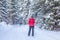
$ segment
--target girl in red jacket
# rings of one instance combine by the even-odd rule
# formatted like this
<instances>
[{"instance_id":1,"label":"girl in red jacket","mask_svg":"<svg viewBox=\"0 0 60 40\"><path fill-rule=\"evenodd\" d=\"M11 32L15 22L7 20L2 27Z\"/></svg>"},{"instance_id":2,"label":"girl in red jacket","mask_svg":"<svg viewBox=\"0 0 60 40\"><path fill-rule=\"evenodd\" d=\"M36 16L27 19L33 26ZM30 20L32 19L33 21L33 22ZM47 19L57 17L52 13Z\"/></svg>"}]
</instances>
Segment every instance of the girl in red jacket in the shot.
<instances>
[{"instance_id":1,"label":"girl in red jacket","mask_svg":"<svg viewBox=\"0 0 60 40\"><path fill-rule=\"evenodd\" d=\"M34 36L34 28L35 20L32 16L30 19L29 17L29 23L28 21L29 25L29 30L28 35L29 37L32 30L32 36Z\"/></svg>"}]
</instances>

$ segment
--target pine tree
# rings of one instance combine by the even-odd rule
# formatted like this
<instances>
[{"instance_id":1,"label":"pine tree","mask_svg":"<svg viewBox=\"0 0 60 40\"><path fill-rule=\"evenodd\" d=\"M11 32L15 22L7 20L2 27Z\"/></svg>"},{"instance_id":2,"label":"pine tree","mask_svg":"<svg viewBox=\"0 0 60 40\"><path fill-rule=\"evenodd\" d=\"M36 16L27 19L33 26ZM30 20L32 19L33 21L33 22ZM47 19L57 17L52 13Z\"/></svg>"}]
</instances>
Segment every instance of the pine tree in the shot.
<instances>
[{"instance_id":1,"label":"pine tree","mask_svg":"<svg viewBox=\"0 0 60 40\"><path fill-rule=\"evenodd\" d=\"M60 6L59 4L60 4L59 1L54 1L52 6L52 14L50 14L50 17L48 22L48 25L49 25L48 29L53 30L57 29L57 28L60 28L60 24L59 23L60 22L60 16L59 17L60 13L59 10L60 10L59 8L60 8L59 6ZM59 25L58 24L59 24Z\"/></svg>"},{"instance_id":2,"label":"pine tree","mask_svg":"<svg viewBox=\"0 0 60 40\"><path fill-rule=\"evenodd\" d=\"M1 21L6 21L4 22L8 23L7 16L7 12L8 14L7 9L8 9L7 2L6 0L1 0L0 3L0 16L1 20L0 18Z\"/></svg>"}]
</instances>

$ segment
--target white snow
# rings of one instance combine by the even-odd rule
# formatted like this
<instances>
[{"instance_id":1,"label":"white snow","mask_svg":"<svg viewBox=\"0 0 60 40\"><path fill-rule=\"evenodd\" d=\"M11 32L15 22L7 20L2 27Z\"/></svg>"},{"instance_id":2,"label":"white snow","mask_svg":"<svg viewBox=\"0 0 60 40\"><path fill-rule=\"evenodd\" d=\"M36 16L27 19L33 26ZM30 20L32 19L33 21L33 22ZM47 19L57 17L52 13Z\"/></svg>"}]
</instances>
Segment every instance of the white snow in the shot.
<instances>
[{"instance_id":1,"label":"white snow","mask_svg":"<svg viewBox=\"0 0 60 40\"><path fill-rule=\"evenodd\" d=\"M5 22L1 22L0 25L0 31L6 31L10 29L11 27L12 29L12 26L8 24L8 26Z\"/></svg>"},{"instance_id":2,"label":"white snow","mask_svg":"<svg viewBox=\"0 0 60 40\"><path fill-rule=\"evenodd\" d=\"M33 38L31 35L29 37L28 34L29 26L27 25L8 25L4 22L3 22L1 23L0 24L0 40L60 40L60 31L49 31L41 29L39 29L36 25L35 28L35 34ZM2 33L2 31L3 31L3 32Z\"/></svg>"}]
</instances>

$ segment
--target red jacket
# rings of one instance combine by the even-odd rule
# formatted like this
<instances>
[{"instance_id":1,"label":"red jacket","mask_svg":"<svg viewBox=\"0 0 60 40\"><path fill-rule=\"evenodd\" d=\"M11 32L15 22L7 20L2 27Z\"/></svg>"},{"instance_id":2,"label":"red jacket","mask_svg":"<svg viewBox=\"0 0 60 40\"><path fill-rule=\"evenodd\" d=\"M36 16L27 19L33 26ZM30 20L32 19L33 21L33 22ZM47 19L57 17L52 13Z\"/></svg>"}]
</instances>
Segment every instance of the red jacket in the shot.
<instances>
[{"instance_id":1,"label":"red jacket","mask_svg":"<svg viewBox=\"0 0 60 40\"><path fill-rule=\"evenodd\" d=\"M29 21L29 26L34 26L35 20L34 18L30 18Z\"/></svg>"}]
</instances>

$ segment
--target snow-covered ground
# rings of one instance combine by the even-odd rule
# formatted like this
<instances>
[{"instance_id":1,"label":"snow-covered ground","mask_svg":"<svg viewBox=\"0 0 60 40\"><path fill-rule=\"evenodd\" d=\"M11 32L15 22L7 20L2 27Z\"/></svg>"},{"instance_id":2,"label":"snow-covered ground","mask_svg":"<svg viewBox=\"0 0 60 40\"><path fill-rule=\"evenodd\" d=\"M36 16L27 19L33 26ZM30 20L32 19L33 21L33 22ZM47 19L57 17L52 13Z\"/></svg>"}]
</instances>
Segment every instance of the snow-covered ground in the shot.
<instances>
[{"instance_id":1,"label":"snow-covered ground","mask_svg":"<svg viewBox=\"0 0 60 40\"><path fill-rule=\"evenodd\" d=\"M41 29L39 29L36 25L35 28L35 34L33 38L30 34L30 36L26 35L28 34L28 29L29 29L28 25L8 25L4 22L3 22L1 23L0 24L0 40L60 40L60 31L56 32L58 31L49 31Z\"/></svg>"}]
</instances>

